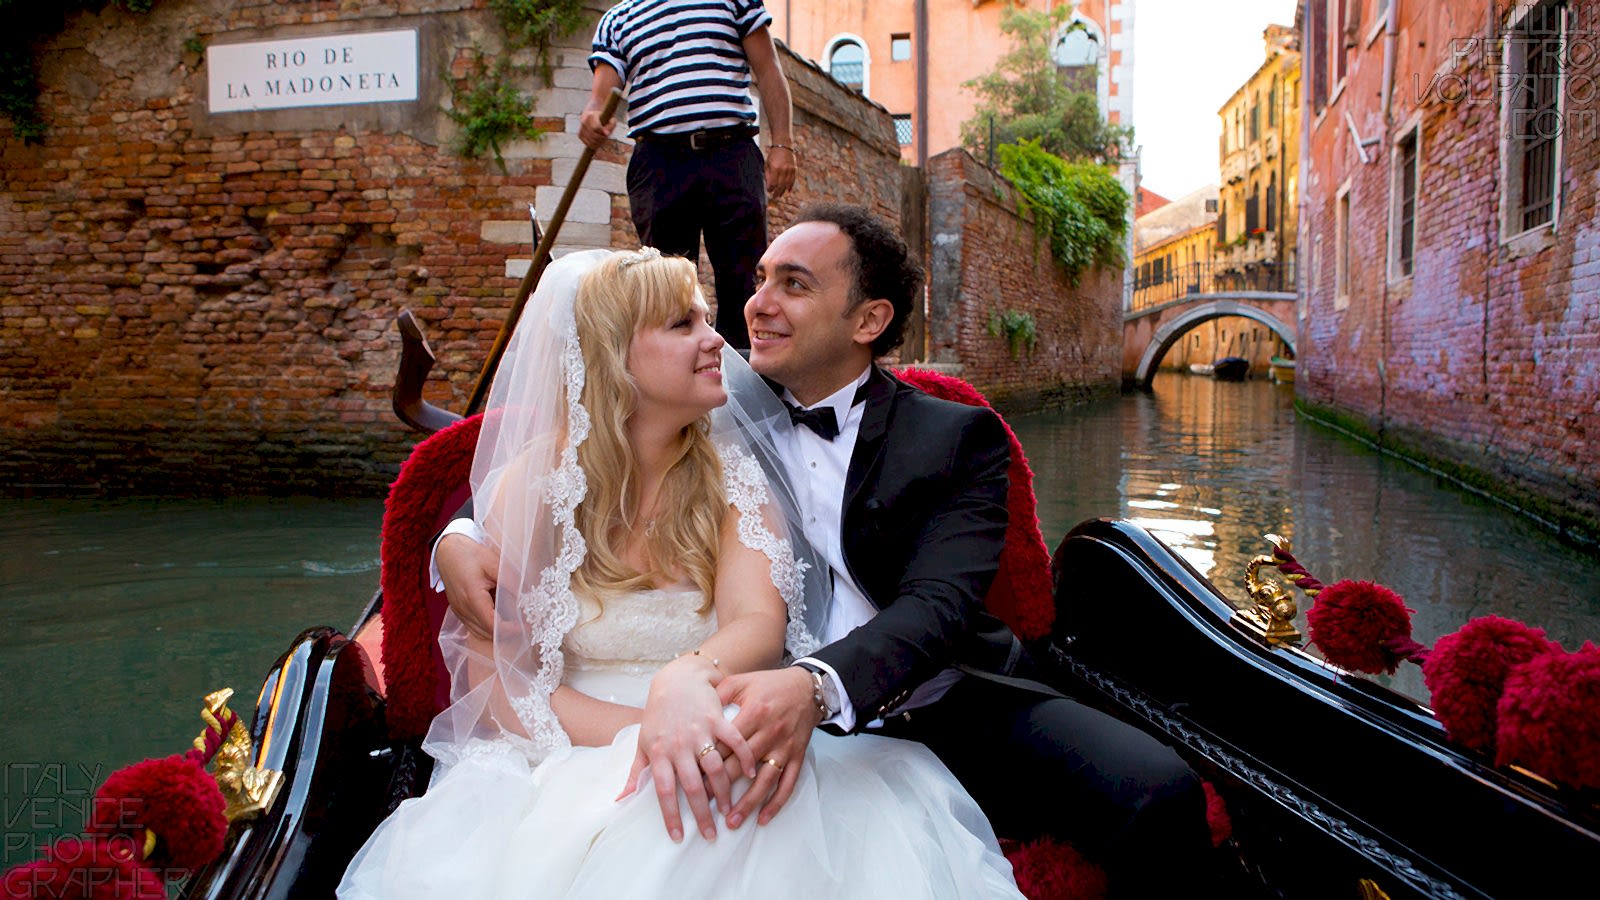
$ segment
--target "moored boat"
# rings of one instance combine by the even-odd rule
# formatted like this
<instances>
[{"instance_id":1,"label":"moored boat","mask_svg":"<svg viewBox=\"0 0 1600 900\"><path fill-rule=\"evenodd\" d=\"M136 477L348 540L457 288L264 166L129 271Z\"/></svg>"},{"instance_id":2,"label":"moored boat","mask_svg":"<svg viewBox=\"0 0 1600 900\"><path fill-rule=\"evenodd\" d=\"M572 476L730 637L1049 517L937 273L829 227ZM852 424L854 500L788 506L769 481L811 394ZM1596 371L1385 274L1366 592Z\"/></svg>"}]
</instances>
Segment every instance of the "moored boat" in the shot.
<instances>
[{"instance_id":1,"label":"moored boat","mask_svg":"<svg viewBox=\"0 0 1600 900\"><path fill-rule=\"evenodd\" d=\"M1270 360L1269 369L1269 376L1273 382L1286 384L1295 382L1295 360L1273 355Z\"/></svg>"},{"instance_id":2,"label":"moored boat","mask_svg":"<svg viewBox=\"0 0 1600 900\"><path fill-rule=\"evenodd\" d=\"M1237 356L1228 356L1217 359L1212 366L1212 376L1219 380L1234 381L1243 380L1248 374L1250 366L1248 360Z\"/></svg>"}]
</instances>

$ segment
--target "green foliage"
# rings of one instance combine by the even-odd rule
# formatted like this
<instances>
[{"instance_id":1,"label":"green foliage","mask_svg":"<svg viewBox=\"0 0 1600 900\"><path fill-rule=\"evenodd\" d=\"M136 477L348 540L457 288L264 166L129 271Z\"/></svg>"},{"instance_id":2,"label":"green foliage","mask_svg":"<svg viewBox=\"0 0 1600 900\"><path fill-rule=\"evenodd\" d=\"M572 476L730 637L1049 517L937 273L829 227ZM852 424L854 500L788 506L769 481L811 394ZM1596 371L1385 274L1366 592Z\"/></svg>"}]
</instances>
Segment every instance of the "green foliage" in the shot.
<instances>
[{"instance_id":1,"label":"green foliage","mask_svg":"<svg viewBox=\"0 0 1600 900\"><path fill-rule=\"evenodd\" d=\"M1003 337L1007 342L1010 354L1013 359L1019 358L1025 349L1030 356L1037 343L1037 324L1031 313L1008 310L992 312L985 329L990 336Z\"/></svg>"},{"instance_id":2,"label":"green foliage","mask_svg":"<svg viewBox=\"0 0 1600 900\"><path fill-rule=\"evenodd\" d=\"M1123 246L1129 195L1108 167L1094 163L1068 163L1045 150L1037 141L1028 141L998 147L1001 173L1017 187L1042 228L1048 229L1052 252L1074 283L1092 265L1117 267L1124 263Z\"/></svg>"},{"instance_id":3,"label":"green foliage","mask_svg":"<svg viewBox=\"0 0 1600 900\"><path fill-rule=\"evenodd\" d=\"M453 107L447 113L460 127L453 145L454 151L464 157L477 157L491 150L500 166L505 168L501 144L517 137L538 138L543 133L532 121L532 101L515 88L512 77L515 68L502 60L490 71L480 62L472 78L467 79L466 86L454 85Z\"/></svg>"},{"instance_id":4,"label":"green foliage","mask_svg":"<svg viewBox=\"0 0 1600 900\"><path fill-rule=\"evenodd\" d=\"M550 42L573 32L587 20L582 0L490 0L489 6L498 16L505 32L510 50L529 48L535 49L546 84L550 78L548 52Z\"/></svg>"},{"instance_id":5,"label":"green foliage","mask_svg":"<svg viewBox=\"0 0 1600 900\"><path fill-rule=\"evenodd\" d=\"M1120 157L1133 136L1130 128L1105 124L1093 90L1082 90L1056 65L1052 52L1057 34L1072 13L1070 3L1048 12L1012 6L1001 18L1001 30L1011 37L1013 48L999 59L993 72L963 84L980 98L974 116L961 125L963 144L975 153L1026 140L1037 141L1044 149L1064 159L1107 161Z\"/></svg>"},{"instance_id":6,"label":"green foliage","mask_svg":"<svg viewBox=\"0 0 1600 900\"><path fill-rule=\"evenodd\" d=\"M587 20L582 0L489 0L490 8L497 14L506 37L505 56L491 67L480 62L471 75L459 82L451 81L452 99L451 118L460 128L452 149L460 155L473 158L492 150L498 164L505 169L501 145L520 137L534 139L543 133L533 124L534 100L515 86L529 77L526 68L512 64L508 59L521 50L533 50L543 84L550 85L549 43L575 30Z\"/></svg>"}]
</instances>

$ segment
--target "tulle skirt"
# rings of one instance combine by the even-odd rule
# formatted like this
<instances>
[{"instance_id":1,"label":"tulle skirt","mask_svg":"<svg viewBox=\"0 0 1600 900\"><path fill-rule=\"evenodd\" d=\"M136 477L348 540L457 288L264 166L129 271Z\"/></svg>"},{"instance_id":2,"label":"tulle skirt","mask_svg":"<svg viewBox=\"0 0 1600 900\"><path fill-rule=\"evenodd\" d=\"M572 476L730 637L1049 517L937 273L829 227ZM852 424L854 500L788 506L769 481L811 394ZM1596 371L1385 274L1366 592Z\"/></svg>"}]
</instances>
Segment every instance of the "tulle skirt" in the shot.
<instances>
[{"instance_id":1,"label":"tulle skirt","mask_svg":"<svg viewBox=\"0 0 1600 900\"><path fill-rule=\"evenodd\" d=\"M647 898L652 897L761 898L895 897L918 898L1020 897L1007 862L985 817L944 766L922 745L878 736L814 734L794 796L769 825L751 821L731 832L718 816L718 837L710 842L699 835L684 805L685 839L676 845L667 836L655 794L648 786L621 801L614 800L625 781L636 747L637 726L622 730L609 747L565 749L535 767L514 752L473 754L444 773L423 797L405 801L357 854L338 890L343 898Z\"/></svg>"}]
</instances>

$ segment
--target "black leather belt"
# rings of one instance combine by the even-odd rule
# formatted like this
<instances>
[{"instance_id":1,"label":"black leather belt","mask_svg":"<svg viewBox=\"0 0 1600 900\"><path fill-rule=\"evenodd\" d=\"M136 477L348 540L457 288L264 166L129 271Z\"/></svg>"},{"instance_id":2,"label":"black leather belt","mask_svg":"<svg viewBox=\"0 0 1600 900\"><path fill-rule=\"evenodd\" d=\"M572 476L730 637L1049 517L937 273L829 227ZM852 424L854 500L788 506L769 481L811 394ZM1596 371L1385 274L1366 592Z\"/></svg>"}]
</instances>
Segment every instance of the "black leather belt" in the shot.
<instances>
[{"instance_id":1,"label":"black leather belt","mask_svg":"<svg viewBox=\"0 0 1600 900\"><path fill-rule=\"evenodd\" d=\"M758 128L751 125L736 125L687 132L667 133L646 132L638 139L668 145L684 147L698 151L704 151L754 137L758 132Z\"/></svg>"}]
</instances>

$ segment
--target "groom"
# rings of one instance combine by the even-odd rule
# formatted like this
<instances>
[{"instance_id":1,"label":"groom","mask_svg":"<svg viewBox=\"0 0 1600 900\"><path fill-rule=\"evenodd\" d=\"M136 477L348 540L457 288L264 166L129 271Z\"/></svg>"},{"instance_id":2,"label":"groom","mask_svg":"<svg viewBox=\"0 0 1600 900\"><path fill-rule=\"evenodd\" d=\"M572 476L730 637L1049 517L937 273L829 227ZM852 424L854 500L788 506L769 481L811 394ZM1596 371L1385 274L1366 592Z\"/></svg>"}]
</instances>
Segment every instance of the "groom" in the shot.
<instances>
[{"instance_id":1,"label":"groom","mask_svg":"<svg viewBox=\"0 0 1600 900\"><path fill-rule=\"evenodd\" d=\"M1135 728L1026 679L1027 657L1014 635L982 608L1005 541L1008 448L1003 426L991 410L934 399L894 379L872 362L898 345L923 275L902 241L880 221L856 206L809 207L772 243L758 265L758 289L745 306L752 368L779 389L800 428L776 437L806 522L806 535L830 565L835 595L823 648L786 668L728 676L718 685L720 700L740 706L735 723L760 761L755 781L727 813L727 826L770 821L791 795L814 727L921 741L940 757L989 816L997 833L1009 838L1062 837L1104 864L1116 896L1166 896L1187 892L1208 846L1201 782L1172 750ZM442 539L437 556L451 605L468 622L474 605L486 610L495 567L478 546L463 539ZM689 801L703 831L712 824L702 790ZM647 758L653 771L673 772L678 759ZM676 802L662 805L671 831L678 815Z\"/></svg>"}]
</instances>

